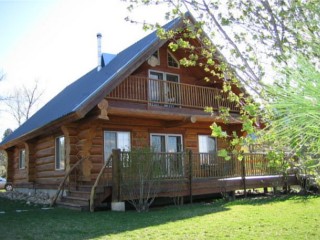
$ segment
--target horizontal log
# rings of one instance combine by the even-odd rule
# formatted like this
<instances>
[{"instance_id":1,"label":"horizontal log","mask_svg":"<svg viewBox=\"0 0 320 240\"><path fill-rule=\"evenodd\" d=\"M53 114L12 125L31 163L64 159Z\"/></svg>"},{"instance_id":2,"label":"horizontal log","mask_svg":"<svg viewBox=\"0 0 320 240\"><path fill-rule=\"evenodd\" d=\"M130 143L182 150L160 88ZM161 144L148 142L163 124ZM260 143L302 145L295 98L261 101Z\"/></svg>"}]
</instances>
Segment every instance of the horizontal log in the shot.
<instances>
[{"instance_id":1,"label":"horizontal log","mask_svg":"<svg viewBox=\"0 0 320 240\"><path fill-rule=\"evenodd\" d=\"M52 147L40 150L36 152L36 156L37 158L41 158L49 156L54 156L55 152L54 146L52 146Z\"/></svg>"},{"instance_id":2,"label":"horizontal log","mask_svg":"<svg viewBox=\"0 0 320 240\"><path fill-rule=\"evenodd\" d=\"M63 178L65 174L65 171L54 171L50 170L52 171L46 171L38 172L36 173L36 177L37 179L46 178L59 178L59 177Z\"/></svg>"},{"instance_id":3,"label":"horizontal log","mask_svg":"<svg viewBox=\"0 0 320 240\"><path fill-rule=\"evenodd\" d=\"M39 141L35 144L35 147L36 151L43 150L41 149L46 149L52 147L54 144L54 139L52 138L46 138L46 139Z\"/></svg>"},{"instance_id":4,"label":"horizontal log","mask_svg":"<svg viewBox=\"0 0 320 240\"><path fill-rule=\"evenodd\" d=\"M41 157L37 158L36 163L35 161L35 166L37 166L45 164L54 163L55 161L55 157L53 156L49 156L45 157Z\"/></svg>"},{"instance_id":5,"label":"horizontal log","mask_svg":"<svg viewBox=\"0 0 320 240\"><path fill-rule=\"evenodd\" d=\"M46 164L38 165L35 167L36 172L47 171L51 171L55 170L55 163L50 163Z\"/></svg>"}]
</instances>

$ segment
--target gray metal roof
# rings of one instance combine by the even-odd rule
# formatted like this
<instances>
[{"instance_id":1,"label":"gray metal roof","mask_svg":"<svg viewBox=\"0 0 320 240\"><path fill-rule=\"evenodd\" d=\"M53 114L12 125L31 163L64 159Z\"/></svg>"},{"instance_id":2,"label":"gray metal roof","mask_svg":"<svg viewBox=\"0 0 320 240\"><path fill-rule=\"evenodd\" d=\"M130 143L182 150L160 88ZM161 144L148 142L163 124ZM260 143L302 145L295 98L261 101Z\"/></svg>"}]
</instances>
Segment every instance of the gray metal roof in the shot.
<instances>
[{"instance_id":1,"label":"gray metal roof","mask_svg":"<svg viewBox=\"0 0 320 240\"><path fill-rule=\"evenodd\" d=\"M56 121L73 114L83 107L103 89L107 88L110 83L119 74L135 62L155 43L159 40L155 31L145 37L124 50L116 55L102 55L105 66L99 71L95 68L68 86L58 94L24 123L11 134L4 139L0 144L0 146L11 142L45 127ZM166 30L173 29L176 25L180 23L181 18L177 18L163 26Z\"/></svg>"}]
</instances>

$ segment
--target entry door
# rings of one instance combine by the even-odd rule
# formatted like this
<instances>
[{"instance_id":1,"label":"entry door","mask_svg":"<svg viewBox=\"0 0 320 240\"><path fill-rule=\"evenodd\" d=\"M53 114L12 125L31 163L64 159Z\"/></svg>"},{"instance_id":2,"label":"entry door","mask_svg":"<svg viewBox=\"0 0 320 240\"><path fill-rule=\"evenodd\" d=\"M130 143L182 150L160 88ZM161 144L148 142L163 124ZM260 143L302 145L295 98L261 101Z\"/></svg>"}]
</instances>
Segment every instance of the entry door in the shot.
<instances>
[{"instance_id":1,"label":"entry door","mask_svg":"<svg viewBox=\"0 0 320 240\"><path fill-rule=\"evenodd\" d=\"M175 176L181 176L183 173L182 140L182 135L160 134L151 134L151 146L154 151L158 153L157 160L160 161L160 165L162 173L161 175L174 177Z\"/></svg>"}]
</instances>

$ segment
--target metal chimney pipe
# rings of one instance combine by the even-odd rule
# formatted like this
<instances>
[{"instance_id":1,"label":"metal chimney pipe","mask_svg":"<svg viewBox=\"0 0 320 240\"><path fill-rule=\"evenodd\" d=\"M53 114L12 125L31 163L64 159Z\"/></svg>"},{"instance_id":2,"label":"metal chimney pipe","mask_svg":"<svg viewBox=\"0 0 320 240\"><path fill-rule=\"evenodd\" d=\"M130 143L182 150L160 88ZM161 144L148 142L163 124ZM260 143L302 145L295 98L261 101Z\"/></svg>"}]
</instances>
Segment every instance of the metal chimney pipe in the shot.
<instances>
[{"instance_id":1,"label":"metal chimney pipe","mask_svg":"<svg viewBox=\"0 0 320 240\"><path fill-rule=\"evenodd\" d=\"M101 62L102 58L101 60L102 55L101 50L101 41L102 35L101 33L97 33L97 42L98 58L98 62L97 71L100 71L101 69Z\"/></svg>"}]
</instances>

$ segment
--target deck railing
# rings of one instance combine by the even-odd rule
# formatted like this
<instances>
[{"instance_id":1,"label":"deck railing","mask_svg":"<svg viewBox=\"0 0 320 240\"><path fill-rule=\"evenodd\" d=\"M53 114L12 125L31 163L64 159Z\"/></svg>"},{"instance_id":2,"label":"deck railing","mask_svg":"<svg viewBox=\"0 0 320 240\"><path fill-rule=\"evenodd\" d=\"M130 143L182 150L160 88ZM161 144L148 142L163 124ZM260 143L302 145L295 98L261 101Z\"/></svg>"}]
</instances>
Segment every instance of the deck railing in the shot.
<instances>
[{"instance_id":1,"label":"deck railing","mask_svg":"<svg viewBox=\"0 0 320 240\"><path fill-rule=\"evenodd\" d=\"M146 78L146 77L131 76L127 78L108 95L107 98L111 99L127 101L139 103L145 103L152 106L175 107L198 109L203 109L206 107L211 107L215 110L219 110L221 108L229 108L231 112L238 112L239 108L235 102L231 102L228 98L228 95L220 90L215 88L180 83L169 81Z\"/></svg>"},{"instance_id":2,"label":"deck railing","mask_svg":"<svg viewBox=\"0 0 320 240\"><path fill-rule=\"evenodd\" d=\"M200 178L215 177L219 178L247 176L260 176L274 174L278 174L275 169L269 165L265 154L248 153L243 155L243 160L239 161L237 155L232 155L230 160L227 160L214 154L204 153L192 153L188 152L170 153L166 153L145 153L150 156L144 156L142 157L153 161L154 168L157 168L157 177L165 179L186 178L190 177L195 178ZM132 156L130 152L121 152L121 168L126 169L130 168L131 164L131 159L136 159L138 156ZM130 179L130 176L126 177Z\"/></svg>"}]
</instances>

